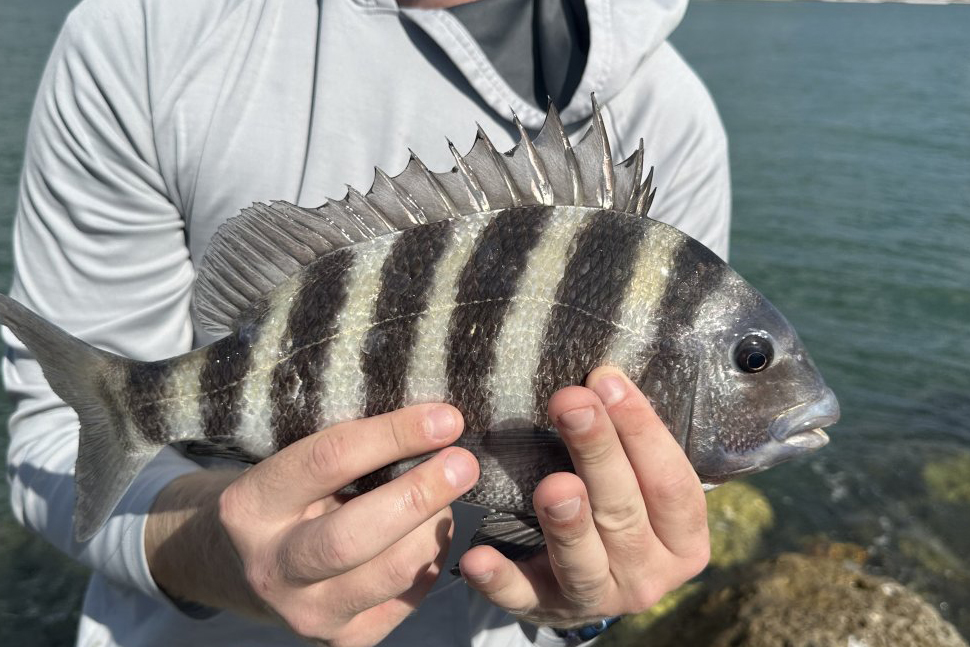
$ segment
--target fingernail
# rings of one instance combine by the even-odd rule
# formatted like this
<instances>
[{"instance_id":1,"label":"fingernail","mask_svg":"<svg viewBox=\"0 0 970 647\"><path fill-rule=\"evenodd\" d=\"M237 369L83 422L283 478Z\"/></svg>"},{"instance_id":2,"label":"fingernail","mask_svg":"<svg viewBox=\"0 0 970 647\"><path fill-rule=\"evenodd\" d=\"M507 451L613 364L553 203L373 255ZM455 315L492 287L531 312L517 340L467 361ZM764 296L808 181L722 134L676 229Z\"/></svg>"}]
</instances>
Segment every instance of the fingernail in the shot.
<instances>
[{"instance_id":1,"label":"fingernail","mask_svg":"<svg viewBox=\"0 0 970 647\"><path fill-rule=\"evenodd\" d=\"M463 453L459 451L452 451L446 458L444 462L444 473L446 478L451 485L456 488L461 488L467 485L474 477L474 466L468 457Z\"/></svg>"},{"instance_id":2,"label":"fingernail","mask_svg":"<svg viewBox=\"0 0 970 647\"><path fill-rule=\"evenodd\" d=\"M565 412L559 415L558 419L560 423L567 431L575 433L585 432L591 428L595 417L595 410L591 407L585 407Z\"/></svg>"},{"instance_id":3,"label":"fingernail","mask_svg":"<svg viewBox=\"0 0 970 647\"><path fill-rule=\"evenodd\" d=\"M603 378L596 383L593 389L597 394L606 406L611 406L619 402L625 397L627 388L625 383L617 376L611 375Z\"/></svg>"},{"instance_id":4,"label":"fingernail","mask_svg":"<svg viewBox=\"0 0 970 647\"><path fill-rule=\"evenodd\" d=\"M427 413L427 429L429 437L435 441L443 440L453 435L456 424L455 416L452 410L448 407L436 407Z\"/></svg>"},{"instance_id":5,"label":"fingernail","mask_svg":"<svg viewBox=\"0 0 970 647\"><path fill-rule=\"evenodd\" d=\"M581 498L577 496L547 507L545 509L546 514L555 521L564 522L571 520L578 514L580 508Z\"/></svg>"},{"instance_id":6,"label":"fingernail","mask_svg":"<svg viewBox=\"0 0 970 647\"><path fill-rule=\"evenodd\" d=\"M485 571L485 572L476 574L464 573L466 579L470 580L475 583L480 584L486 584L492 579L494 575L494 571Z\"/></svg>"}]
</instances>

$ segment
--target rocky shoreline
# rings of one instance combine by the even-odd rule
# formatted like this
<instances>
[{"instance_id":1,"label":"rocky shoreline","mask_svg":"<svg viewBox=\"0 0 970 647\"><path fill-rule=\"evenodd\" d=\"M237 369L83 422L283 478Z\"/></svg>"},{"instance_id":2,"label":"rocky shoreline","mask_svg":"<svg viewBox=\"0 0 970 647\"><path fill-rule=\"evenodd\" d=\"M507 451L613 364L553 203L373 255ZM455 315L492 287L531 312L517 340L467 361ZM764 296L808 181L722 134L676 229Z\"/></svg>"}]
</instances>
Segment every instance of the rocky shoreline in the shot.
<instances>
[{"instance_id":1,"label":"rocky shoreline","mask_svg":"<svg viewBox=\"0 0 970 647\"><path fill-rule=\"evenodd\" d=\"M754 486L741 480L723 486L708 494L709 522L712 544L711 566L700 578L671 593L647 613L625 618L604 635L599 645L613 647L970 647L954 626L941 616L938 609L905 585L867 570L869 551L862 546L821 537L805 538L802 553L788 552L763 560L762 541L775 522L769 500ZM938 501L953 504L970 503L963 478L970 469L970 455L927 466L922 478L928 494ZM922 551L938 557L924 542L915 541ZM940 567L953 573L954 564L951 558Z\"/></svg>"}]
</instances>

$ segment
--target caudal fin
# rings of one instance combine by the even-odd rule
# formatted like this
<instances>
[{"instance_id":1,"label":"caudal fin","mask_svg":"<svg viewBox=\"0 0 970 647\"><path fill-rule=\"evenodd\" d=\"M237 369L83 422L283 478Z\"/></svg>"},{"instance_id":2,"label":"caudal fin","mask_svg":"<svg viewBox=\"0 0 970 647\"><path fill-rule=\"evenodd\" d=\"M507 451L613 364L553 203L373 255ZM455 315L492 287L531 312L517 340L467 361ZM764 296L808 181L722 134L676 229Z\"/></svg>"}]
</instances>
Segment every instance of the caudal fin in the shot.
<instances>
[{"instance_id":1,"label":"caudal fin","mask_svg":"<svg viewBox=\"0 0 970 647\"><path fill-rule=\"evenodd\" d=\"M127 366L134 361L96 348L74 337L5 295L0 294L0 320L28 347L40 364L45 376L55 393L75 410L80 420L79 448L75 471L76 493L74 521L75 538L79 541L87 541L101 528L142 467L156 455L162 446L148 442L133 429L123 401L124 378L128 373Z\"/></svg>"}]
</instances>

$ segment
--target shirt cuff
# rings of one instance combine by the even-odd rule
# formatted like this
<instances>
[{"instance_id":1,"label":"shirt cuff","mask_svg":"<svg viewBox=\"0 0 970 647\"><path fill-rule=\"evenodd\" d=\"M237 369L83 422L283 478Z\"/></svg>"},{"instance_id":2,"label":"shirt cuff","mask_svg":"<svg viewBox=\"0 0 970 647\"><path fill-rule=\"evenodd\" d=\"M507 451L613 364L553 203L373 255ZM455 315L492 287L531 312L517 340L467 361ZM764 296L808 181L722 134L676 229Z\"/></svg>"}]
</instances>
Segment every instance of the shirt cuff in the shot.
<instances>
[{"instance_id":1,"label":"shirt cuff","mask_svg":"<svg viewBox=\"0 0 970 647\"><path fill-rule=\"evenodd\" d=\"M103 528L82 548L83 561L96 566L97 570L116 583L132 588L153 599L171 604L176 608L181 608L159 588L151 575L145 550L145 532L148 515L160 491L177 478L201 469L199 465L186 458L170 447L165 447L154 460L144 468Z\"/></svg>"}]
</instances>

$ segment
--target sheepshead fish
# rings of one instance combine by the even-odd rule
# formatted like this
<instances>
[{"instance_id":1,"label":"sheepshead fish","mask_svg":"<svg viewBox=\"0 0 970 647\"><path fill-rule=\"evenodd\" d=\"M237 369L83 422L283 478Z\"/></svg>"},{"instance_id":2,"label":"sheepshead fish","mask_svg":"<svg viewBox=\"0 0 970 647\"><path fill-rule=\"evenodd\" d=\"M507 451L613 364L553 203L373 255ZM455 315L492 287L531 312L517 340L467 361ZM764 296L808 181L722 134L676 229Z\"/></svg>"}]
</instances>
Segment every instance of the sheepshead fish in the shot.
<instances>
[{"instance_id":1,"label":"sheepshead fish","mask_svg":"<svg viewBox=\"0 0 970 647\"><path fill-rule=\"evenodd\" d=\"M825 446L823 427L836 421L839 408L791 326L769 302L706 247L672 227L646 217L653 198L652 171L643 179L643 146L625 161L614 164L596 100L592 122L581 142L571 146L553 106L534 141L516 121L522 140L508 153L498 153L482 129L467 156L452 150L457 164L449 173L432 173L416 157L393 179L378 169L373 187L311 209L280 202L249 207L218 230L199 269L194 298L195 317L221 339L210 345L164 361L140 362L114 355L80 341L5 296L0 301L1 319L36 355L52 388L80 417L80 436L76 472L75 537L89 539L103 524L141 468L168 444L188 440L257 461L326 426L422 402L449 401L463 412L467 428L457 443L475 453L481 464L481 481L462 499L491 509L474 541L494 545L513 557L541 543L530 495L548 473L572 469L568 453L546 414L547 401L557 389L580 383L597 364L617 365L642 386L707 487ZM365 491L392 479L427 457L390 465L351 484L348 493Z\"/></svg>"}]
</instances>

